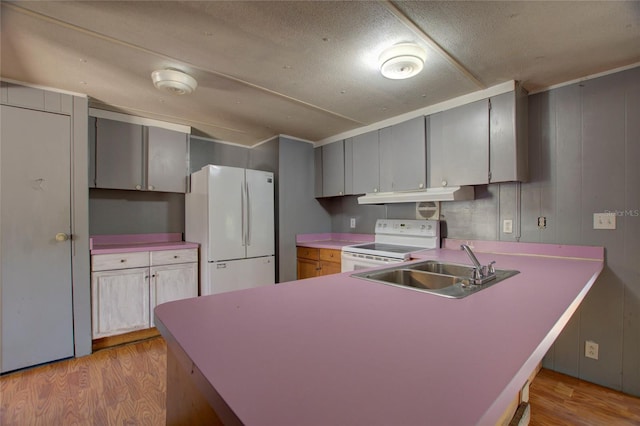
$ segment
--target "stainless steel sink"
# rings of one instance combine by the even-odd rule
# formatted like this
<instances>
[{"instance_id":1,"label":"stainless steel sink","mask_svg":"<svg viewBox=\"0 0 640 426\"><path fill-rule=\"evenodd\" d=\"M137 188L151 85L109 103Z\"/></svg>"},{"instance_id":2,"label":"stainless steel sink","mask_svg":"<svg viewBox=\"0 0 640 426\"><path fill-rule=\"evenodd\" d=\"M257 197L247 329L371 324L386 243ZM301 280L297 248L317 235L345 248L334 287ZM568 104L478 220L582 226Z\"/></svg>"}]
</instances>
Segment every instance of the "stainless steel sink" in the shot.
<instances>
[{"instance_id":1,"label":"stainless steel sink","mask_svg":"<svg viewBox=\"0 0 640 426\"><path fill-rule=\"evenodd\" d=\"M519 271L511 270L495 270L495 277L483 284L473 284L473 267L458 264L435 261L426 261L409 265L398 266L381 270L352 274L353 277L409 289L430 293L449 298L462 298L491 286L503 280L519 273Z\"/></svg>"}]
</instances>

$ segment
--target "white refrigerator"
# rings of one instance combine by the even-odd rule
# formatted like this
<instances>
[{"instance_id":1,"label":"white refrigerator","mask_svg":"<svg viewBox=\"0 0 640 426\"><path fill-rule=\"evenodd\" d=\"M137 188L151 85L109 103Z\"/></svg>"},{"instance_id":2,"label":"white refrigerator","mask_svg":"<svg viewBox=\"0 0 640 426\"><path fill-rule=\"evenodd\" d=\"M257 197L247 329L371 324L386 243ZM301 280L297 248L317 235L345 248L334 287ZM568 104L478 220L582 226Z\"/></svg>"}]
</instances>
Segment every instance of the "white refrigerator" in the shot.
<instances>
[{"instance_id":1,"label":"white refrigerator","mask_svg":"<svg viewBox=\"0 0 640 426\"><path fill-rule=\"evenodd\" d=\"M274 181L273 173L269 172L224 166L208 165L191 175L191 192L185 195L185 240L200 243L200 295L207 295L271 284L275 283Z\"/></svg>"}]
</instances>

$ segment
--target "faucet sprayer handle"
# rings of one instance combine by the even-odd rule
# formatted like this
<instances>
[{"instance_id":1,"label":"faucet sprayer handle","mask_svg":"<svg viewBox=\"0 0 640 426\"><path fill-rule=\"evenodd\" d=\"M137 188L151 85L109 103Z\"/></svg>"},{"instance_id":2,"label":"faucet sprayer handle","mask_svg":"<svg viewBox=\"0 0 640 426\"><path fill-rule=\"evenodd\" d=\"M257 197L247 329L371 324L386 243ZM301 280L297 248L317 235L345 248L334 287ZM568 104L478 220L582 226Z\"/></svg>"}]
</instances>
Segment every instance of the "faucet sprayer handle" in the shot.
<instances>
[{"instance_id":1,"label":"faucet sprayer handle","mask_svg":"<svg viewBox=\"0 0 640 426\"><path fill-rule=\"evenodd\" d=\"M497 262L495 261L491 261L488 266L489 275L490 274L495 274L495 269L494 264Z\"/></svg>"}]
</instances>

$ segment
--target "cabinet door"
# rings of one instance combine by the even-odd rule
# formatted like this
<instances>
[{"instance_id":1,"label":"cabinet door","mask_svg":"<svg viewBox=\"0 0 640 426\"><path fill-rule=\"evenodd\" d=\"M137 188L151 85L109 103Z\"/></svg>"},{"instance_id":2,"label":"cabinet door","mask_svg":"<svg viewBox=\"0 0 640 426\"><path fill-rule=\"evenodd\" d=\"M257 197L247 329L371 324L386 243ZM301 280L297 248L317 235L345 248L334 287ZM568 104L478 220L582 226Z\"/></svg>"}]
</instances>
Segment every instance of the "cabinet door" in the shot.
<instances>
[{"instance_id":1,"label":"cabinet door","mask_svg":"<svg viewBox=\"0 0 640 426\"><path fill-rule=\"evenodd\" d=\"M123 270L94 272L91 277L93 338L103 337L148 328L149 324L149 268L135 268Z\"/></svg>"},{"instance_id":2,"label":"cabinet door","mask_svg":"<svg viewBox=\"0 0 640 426\"><path fill-rule=\"evenodd\" d=\"M106 119L98 118L96 122L96 188L141 190L143 187L143 126L129 123Z\"/></svg>"},{"instance_id":3,"label":"cabinet door","mask_svg":"<svg viewBox=\"0 0 640 426\"><path fill-rule=\"evenodd\" d=\"M421 189L426 187L426 150L424 117L420 116L402 123L395 125L380 130L380 190L383 192Z\"/></svg>"},{"instance_id":4,"label":"cabinet door","mask_svg":"<svg viewBox=\"0 0 640 426\"><path fill-rule=\"evenodd\" d=\"M186 134L171 130L154 127L147 127L147 171L146 190L182 193L186 193L186 187L188 172L188 139Z\"/></svg>"},{"instance_id":5,"label":"cabinet door","mask_svg":"<svg viewBox=\"0 0 640 426\"><path fill-rule=\"evenodd\" d=\"M353 179L353 194L375 193L379 191L379 132L376 130L361 135L355 136L352 141L353 159L352 167Z\"/></svg>"},{"instance_id":6,"label":"cabinet door","mask_svg":"<svg viewBox=\"0 0 640 426\"><path fill-rule=\"evenodd\" d=\"M297 261L297 279L304 279L319 276L321 271L320 262L308 259L298 258Z\"/></svg>"},{"instance_id":7,"label":"cabinet door","mask_svg":"<svg viewBox=\"0 0 640 426\"><path fill-rule=\"evenodd\" d=\"M344 195L350 195L354 194L353 189L353 138L348 138L344 140Z\"/></svg>"},{"instance_id":8,"label":"cabinet door","mask_svg":"<svg viewBox=\"0 0 640 426\"><path fill-rule=\"evenodd\" d=\"M198 296L198 272L197 263L187 263L185 264L179 264L151 267L150 307L151 311L150 321L150 325L155 327L154 315L153 311L156 306L166 302Z\"/></svg>"},{"instance_id":9,"label":"cabinet door","mask_svg":"<svg viewBox=\"0 0 640 426\"><path fill-rule=\"evenodd\" d=\"M489 171L489 113L488 100L485 99L428 116L429 170L429 187L454 186L484 184L488 183Z\"/></svg>"},{"instance_id":10,"label":"cabinet door","mask_svg":"<svg viewBox=\"0 0 640 426\"><path fill-rule=\"evenodd\" d=\"M490 119L490 162L491 182L520 181L526 181L528 172L526 156L527 152L527 94L520 88L515 91L502 94L491 98Z\"/></svg>"},{"instance_id":11,"label":"cabinet door","mask_svg":"<svg viewBox=\"0 0 640 426\"><path fill-rule=\"evenodd\" d=\"M330 275L334 274L341 273L341 263L330 262L326 261L321 261L320 264L320 270L321 275Z\"/></svg>"},{"instance_id":12,"label":"cabinet door","mask_svg":"<svg viewBox=\"0 0 640 426\"><path fill-rule=\"evenodd\" d=\"M89 137L88 136L89 145L88 149L89 155L89 174L88 183L90 188L96 188L96 123L96 117L89 117L88 125Z\"/></svg>"},{"instance_id":13,"label":"cabinet door","mask_svg":"<svg viewBox=\"0 0 640 426\"><path fill-rule=\"evenodd\" d=\"M344 181L344 174L345 170L344 163L344 141L339 141L322 146L322 153L323 181L323 196L327 197L344 195L345 182Z\"/></svg>"},{"instance_id":14,"label":"cabinet door","mask_svg":"<svg viewBox=\"0 0 640 426\"><path fill-rule=\"evenodd\" d=\"M323 196L323 179L322 156L322 147L314 148L314 197L319 198Z\"/></svg>"}]
</instances>

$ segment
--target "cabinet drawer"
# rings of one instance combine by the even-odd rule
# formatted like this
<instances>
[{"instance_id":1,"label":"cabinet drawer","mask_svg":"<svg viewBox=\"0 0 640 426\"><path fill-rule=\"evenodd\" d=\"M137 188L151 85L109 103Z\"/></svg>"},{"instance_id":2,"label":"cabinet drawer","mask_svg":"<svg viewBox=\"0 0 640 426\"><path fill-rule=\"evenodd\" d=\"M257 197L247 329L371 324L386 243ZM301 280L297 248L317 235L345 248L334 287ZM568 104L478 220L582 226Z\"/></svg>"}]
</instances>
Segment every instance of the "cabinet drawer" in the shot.
<instances>
[{"instance_id":1,"label":"cabinet drawer","mask_svg":"<svg viewBox=\"0 0 640 426\"><path fill-rule=\"evenodd\" d=\"M145 267L149 266L149 254L148 250L143 252L116 253L112 254L100 254L91 256L92 271L97 271L123 269L142 267Z\"/></svg>"},{"instance_id":2,"label":"cabinet drawer","mask_svg":"<svg viewBox=\"0 0 640 426\"><path fill-rule=\"evenodd\" d=\"M297 257L300 258L312 260L319 260L319 249L315 248L301 247L297 247Z\"/></svg>"},{"instance_id":3,"label":"cabinet drawer","mask_svg":"<svg viewBox=\"0 0 640 426\"><path fill-rule=\"evenodd\" d=\"M341 261L341 250L331 249L320 249L319 252L319 256L320 260L330 262L335 262L340 263Z\"/></svg>"},{"instance_id":4,"label":"cabinet drawer","mask_svg":"<svg viewBox=\"0 0 640 426\"><path fill-rule=\"evenodd\" d=\"M198 249L194 248L192 249L184 249L170 250L152 251L150 252L151 266L160 265L198 262Z\"/></svg>"}]
</instances>

